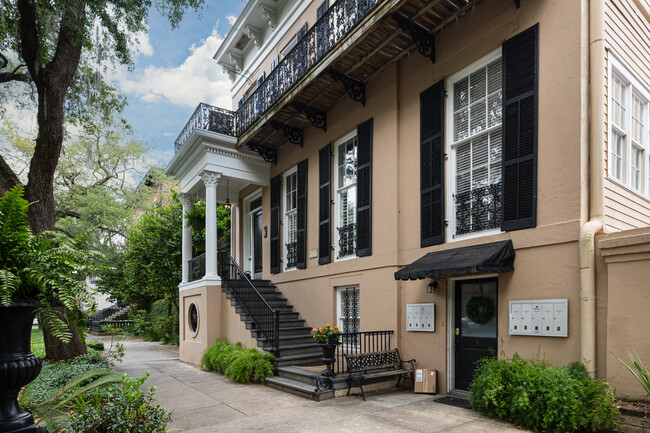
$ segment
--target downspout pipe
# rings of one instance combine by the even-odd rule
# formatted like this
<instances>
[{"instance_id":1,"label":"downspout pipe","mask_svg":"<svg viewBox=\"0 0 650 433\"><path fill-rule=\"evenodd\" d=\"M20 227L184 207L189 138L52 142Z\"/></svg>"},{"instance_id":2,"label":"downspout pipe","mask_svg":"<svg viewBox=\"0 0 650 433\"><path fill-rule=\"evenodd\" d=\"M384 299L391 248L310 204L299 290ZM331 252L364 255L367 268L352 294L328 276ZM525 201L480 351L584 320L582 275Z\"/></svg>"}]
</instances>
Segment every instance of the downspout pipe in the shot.
<instances>
[{"instance_id":1,"label":"downspout pipe","mask_svg":"<svg viewBox=\"0 0 650 433\"><path fill-rule=\"evenodd\" d=\"M589 219L581 228L579 236L580 276L580 357L593 377L596 372L596 279L595 256L595 236L603 230L604 214L604 185L605 173L604 169L605 103L605 78L604 9L604 0L588 0L589 56L588 60L589 82L589 110L587 116L589 127L588 149L589 161L588 179Z\"/></svg>"}]
</instances>

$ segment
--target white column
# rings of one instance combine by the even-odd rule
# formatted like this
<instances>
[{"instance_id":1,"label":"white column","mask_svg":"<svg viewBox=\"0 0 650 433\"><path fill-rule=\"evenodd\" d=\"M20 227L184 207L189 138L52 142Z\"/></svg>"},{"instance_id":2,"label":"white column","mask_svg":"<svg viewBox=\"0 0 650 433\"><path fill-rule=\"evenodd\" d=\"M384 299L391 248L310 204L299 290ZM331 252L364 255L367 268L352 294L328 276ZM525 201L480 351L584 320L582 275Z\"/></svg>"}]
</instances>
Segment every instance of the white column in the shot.
<instances>
[{"instance_id":1,"label":"white column","mask_svg":"<svg viewBox=\"0 0 650 433\"><path fill-rule=\"evenodd\" d=\"M181 202L183 214L182 225L182 283L187 283L189 279L189 260L192 259L192 229L188 225L185 216L187 212L191 209L192 201L188 194L180 194L179 198Z\"/></svg>"},{"instance_id":2,"label":"white column","mask_svg":"<svg viewBox=\"0 0 650 433\"><path fill-rule=\"evenodd\" d=\"M217 186L221 173L207 171L203 171L202 178L206 191L206 224L205 228L206 234L205 238L206 258L206 279L218 279L217 270L217 213L216 209L217 205Z\"/></svg>"}]
</instances>

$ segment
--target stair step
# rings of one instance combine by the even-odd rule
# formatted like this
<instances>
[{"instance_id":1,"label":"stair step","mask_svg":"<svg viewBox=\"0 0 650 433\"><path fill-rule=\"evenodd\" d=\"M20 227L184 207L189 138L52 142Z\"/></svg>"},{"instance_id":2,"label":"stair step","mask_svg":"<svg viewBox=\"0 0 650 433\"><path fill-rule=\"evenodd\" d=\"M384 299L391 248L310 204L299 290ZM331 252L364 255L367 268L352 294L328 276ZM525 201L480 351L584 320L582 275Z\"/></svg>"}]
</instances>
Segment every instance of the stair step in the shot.
<instances>
[{"instance_id":1,"label":"stair step","mask_svg":"<svg viewBox=\"0 0 650 433\"><path fill-rule=\"evenodd\" d=\"M276 300L268 300L266 301L269 306L274 309L278 309L293 308L293 305L288 304L286 299L280 299ZM232 306L239 306L239 302L235 297L230 299ZM261 301L256 301L252 303L252 306L255 306L263 304Z\"/></svg>"},{"instance_id":2,"label":"stair step","mask_svg":"<svg viewBox=\"0 0 650 433\"><path fill-rule=\"evenodd\" d=\"M280 352L280 357L276 359L276 363L278 367L281 367L294 365L301 366L301 365L308 366L323 365L322 358L322 354L307 354L289 355L285 355Z\"/></svg>"},{"instance_id":3,"label":"stair step","mask_svg":"<svg viewBox=\"0 0 650 433\"><path fill-rule=\"evenodd\" d=\"M284 336L306 336L311 337L311 330L303 326L296 327L280 327L280 339ZM261 338L261 333L257 330L251 328L251 333L254 338Z\"/></svg>"},{"instance_id":4,"label":"stair step","mask_svg":"<svg viewBox=\"0 0 650 433\"><path fill-rule=\"evenodd\" d=\"M309 355L315 357L322 360L322 351L316 351L309 347L304 345L300 345L284 346L280 345L280 353L281 357L291 356L296 355ZM258 340L258 346L262 347L265 350L270 351L271 347L268 343L263 343Z\"/></svg>"},{"instance_id":5,"label":"stair step","mask_svg":"<svg viewBox=\"0 0 650 433\"><path fill-rule=\"evenodd\" d=\"M284 318L281 314L280 319L280 327L281 333L283 329L293 328L302 325L304 326L305 319L300 319ZM246 324L246 328L250 330L254 327L254 322L247 315L242 317L242 319Z\"/></svg>"},{"instance_id":6,"label":"stair step","mask_svg":"<svg viewBox=\"0 0 650 433\"><path fill-rule=\"evenodd\" d=\"M286 378L278 377L269 377L265 382L267 386L305 398L317 401L322 401L328 399L334 398L334 390L322 391L316 391L316 387L312 384L307 384Z\"/></svg>"}]
</instances>

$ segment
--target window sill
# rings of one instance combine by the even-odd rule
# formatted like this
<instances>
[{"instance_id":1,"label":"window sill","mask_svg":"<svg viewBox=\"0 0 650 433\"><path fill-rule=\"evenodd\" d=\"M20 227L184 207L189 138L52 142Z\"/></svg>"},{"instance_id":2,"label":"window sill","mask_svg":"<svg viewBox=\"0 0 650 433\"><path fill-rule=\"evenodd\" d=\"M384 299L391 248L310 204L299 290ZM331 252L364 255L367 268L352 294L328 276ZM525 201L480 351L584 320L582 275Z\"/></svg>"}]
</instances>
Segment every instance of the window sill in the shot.
<instances>
[{"instance_id":1,"label":"window sill","mask_svg":"<svg viewBox=\"0 0 650 433\"><path fill-rule=\"evenodd\" d=\"M499 227L494 229L486 230L484 231L476 232L460 235L455 236L451 235L448 238L447 243L451 243L465 240L484 237L505 233Z\"/></svg>"},{"instance_id":2,"label":"window sill","mask_svg":"<svg viewBox=\"0 0 650 433\"><path fill-rule=\"evenodd\" d=\"M358 257L355 253L355 255L350 255L339 258L335 258L334 262L336 263L339 262L344 262L359 258Z\"/></svg>"}]
</instances>

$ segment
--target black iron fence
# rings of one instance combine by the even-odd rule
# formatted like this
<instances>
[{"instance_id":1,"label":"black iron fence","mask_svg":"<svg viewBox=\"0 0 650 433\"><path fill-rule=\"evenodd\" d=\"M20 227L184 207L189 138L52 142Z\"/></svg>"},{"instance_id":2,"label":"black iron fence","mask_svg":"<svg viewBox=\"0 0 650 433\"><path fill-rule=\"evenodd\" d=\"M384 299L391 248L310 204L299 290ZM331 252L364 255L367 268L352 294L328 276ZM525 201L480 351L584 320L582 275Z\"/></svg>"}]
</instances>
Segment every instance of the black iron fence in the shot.
<instances>
[{"instance_id":1,"label":"black iron fence","mask_svg":"<svg viewBox=\"0 0 650 433\"><path fill-rule=\"evenodd\" d=\"M201 279L205 276L206 270L206 255L205 253L193 258L188 261L188 282L196 281Z\"/></svg>"},{"instance_id":2,"label":"black iron fence","mask_svg":"<svg viewBox=\"0 0 650 433\"><path fill-rule=\"evenodd\" d=\"M109 328L118 329L122 329L130 325L134 324L134 321L130 320L101 320L99 321L91 321L89 324L89 331L94 332L105 332Z\"/></svg>"},{"instance_id":3,"label":"black iron fence","mask_svg":"<svg viewBox=\"0 0 650 433\"><path fill-rule=\"evenodd\" d=\"M242 105L234 112L202 103L197 108L175 142L176 153L195 129L202 129L237 137L249 128L272 106L287 92L338 43L383 0L337 0L327 11L297 43L291 51L286 55Z\"/></svg>"},{"instance_id":4,"label":"black iron fence","mask_svg":"<svg viewBox=\"0 0 650 433\"><path fill-rule=\"evenodd\" d=\"M347 368L343 354L361 354L389 350L393 349L394 339L394 330L388 330L386 331L373 331L345 333L341 335L340 343L337 348L336 357L336 361L334 368L336 374L346 373Z\"/></svg>"},{"instance_id":5,"label":"black iron fence","mask_svg":"<svg viewBox=\"0 0 650 433\"><path fill-rule=\"evenodd\" d=\"M501 226L501 192L502 184L500 182L481 187L475 188L469 191L453 195L456 208L456 228L455 235L459 235L481 231L499 227Z\"/></svg>"},{"instance_id":6,"label":"black iron fence","mask_svg":"<svg viewBox=\"0 0 650 433\"><path fill-rule=\"evenodd\" d=\"M228 252L222 250L218 255L219 270L221 279L227 286L253 321L255 325L255 329L258 330L271 346L274 354L279 357L279 312L273 309L259 292L248 277L237 264Z\"/></svg>"}]
</instances>

